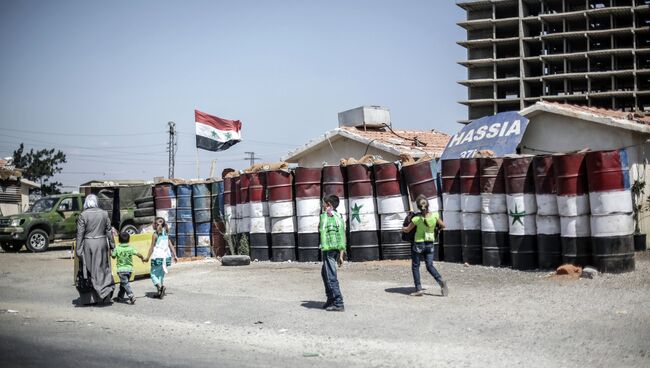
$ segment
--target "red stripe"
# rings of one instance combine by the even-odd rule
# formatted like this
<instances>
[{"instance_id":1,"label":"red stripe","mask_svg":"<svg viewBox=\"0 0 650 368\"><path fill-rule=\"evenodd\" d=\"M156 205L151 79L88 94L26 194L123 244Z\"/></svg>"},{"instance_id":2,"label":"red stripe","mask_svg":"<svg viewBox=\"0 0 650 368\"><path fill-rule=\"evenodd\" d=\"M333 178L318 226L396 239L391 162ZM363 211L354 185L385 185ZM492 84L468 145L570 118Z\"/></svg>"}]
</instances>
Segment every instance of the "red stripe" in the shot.
<instances>
[{"instance_id":1,"label":"red stripe","mask_svg":"<svg viewBox=\"0 0 650 368\"><path fill-rule=\"evenodd\" d=\"M241 130L241 122L238 120L230 120L224 119L201 112L202 111L195 110L195 122L200 123L207 125L219 130L224 130L237 131L237 132Z\"/></svg>"}]
</instances>

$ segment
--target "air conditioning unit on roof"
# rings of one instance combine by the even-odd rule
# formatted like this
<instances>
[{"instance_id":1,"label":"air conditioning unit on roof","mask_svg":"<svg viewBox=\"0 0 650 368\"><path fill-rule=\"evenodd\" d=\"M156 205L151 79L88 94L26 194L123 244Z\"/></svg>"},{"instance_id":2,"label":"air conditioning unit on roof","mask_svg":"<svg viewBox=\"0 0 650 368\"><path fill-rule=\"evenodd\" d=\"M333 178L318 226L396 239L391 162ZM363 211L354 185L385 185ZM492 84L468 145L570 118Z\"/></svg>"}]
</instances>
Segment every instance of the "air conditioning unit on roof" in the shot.
<instances>
[{"instance_id":1,"label":"air conditioning unit on roof","mask_svg":"<svg viewBox=\"0 0 650 368\"><path fill-rule=\"evenodd\" d=\"M369 128L378 128L383 127L386 125L391 126L390 113L389 108L378 106L363 106L356 108L338 113L339 127L350 126L350 127Z\"/></svg>"}]
</instances>

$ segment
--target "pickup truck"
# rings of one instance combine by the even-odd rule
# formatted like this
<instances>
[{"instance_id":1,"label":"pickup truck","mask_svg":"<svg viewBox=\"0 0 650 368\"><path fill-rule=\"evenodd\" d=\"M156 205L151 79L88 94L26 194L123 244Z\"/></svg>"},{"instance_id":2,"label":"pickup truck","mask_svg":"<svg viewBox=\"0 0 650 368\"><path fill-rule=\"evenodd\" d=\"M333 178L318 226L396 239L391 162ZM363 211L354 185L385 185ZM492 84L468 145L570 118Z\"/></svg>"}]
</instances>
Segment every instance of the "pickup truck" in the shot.
<instances>
[{"instance_id":1,"label":"pickup truck","mask_svg":"<svg viewBox=\"0 0 650 368\"><path fill-rule=\"evenodd\" d=\"M56 240L73 240L76 235L76 225L77 219L83 208L84 194L63 194L44 197L36 201L25 213L0 217L0 247L6 252L18 252L24 244L27 249L33 252L42 252L48 249L51 241ZM133 210L120 210L120 220L119 229L133 234L137 232L137 228L132 224Z\"/></svg>"}]
</instances>

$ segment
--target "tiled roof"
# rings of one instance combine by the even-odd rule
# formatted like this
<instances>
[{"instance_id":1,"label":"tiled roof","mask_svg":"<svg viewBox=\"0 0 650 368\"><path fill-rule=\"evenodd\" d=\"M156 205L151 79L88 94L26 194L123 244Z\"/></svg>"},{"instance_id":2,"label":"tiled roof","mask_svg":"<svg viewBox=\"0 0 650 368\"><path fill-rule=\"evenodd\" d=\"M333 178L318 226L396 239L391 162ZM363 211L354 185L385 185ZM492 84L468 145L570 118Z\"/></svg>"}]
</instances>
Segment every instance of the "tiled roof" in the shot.
<instances>
[{"instance_id":1,"label":"tiled roof","mask_svg":"<svg viewBox=\"0 0 650 368\"><path fill-rule=\"evenodd\" d=\"M426 131L418 130L407 130L383 128L379 129L370 129L364 130L363 128L351 127L341 127L340 129L365 139L365 140L378 142L391 147L403 153L409 154L413 156L421 156L423 152L438 158L442 153L450 137L449 135L435 130ZM416 138L419 143L416 145Z\"/></svg>"},{"instance_id":2,"label":"tiled roof","mask_svg":"<svg viewBox=\"0 0 650 368\"><path fill-rule=\"evenodd\" d=\"M558 102L553 102L546 101L538 103L542 104L553 105L558 107L590 113L604 117L633 121L641 124L650 125L650 115L643 115L635 113L596 107L562 103Z\"/></svg>"}]
</instances>

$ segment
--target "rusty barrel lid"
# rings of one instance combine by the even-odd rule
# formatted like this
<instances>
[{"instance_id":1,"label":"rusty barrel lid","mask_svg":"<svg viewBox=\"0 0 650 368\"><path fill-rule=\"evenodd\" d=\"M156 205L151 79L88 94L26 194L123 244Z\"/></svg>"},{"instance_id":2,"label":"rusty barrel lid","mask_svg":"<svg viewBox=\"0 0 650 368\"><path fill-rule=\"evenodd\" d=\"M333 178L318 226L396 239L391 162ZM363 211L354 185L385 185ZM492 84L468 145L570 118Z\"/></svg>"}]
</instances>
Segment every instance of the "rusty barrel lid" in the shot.
<instances>
[{"instance_id":1,"label":"rusty barrel lid","mask_svg":"<svg viewBox=\"0 0 650 368\"><path fill-rule=\"evenodd\" d=\"M505 183L506 193L509 194L535 193L534 177L532 164L533 156L522 156L520 157L506 157L503 162L505 178Z\"/></svg>"},{"instance_id":2,"label":"rusty barrel lid","mask_svg":"<svg viewBox=\"0 0 650 368\"><path fill-rule=\"evenodd\" d=\"M535 190L537 194L555 194L557 191L554 172L553 157L550 155L541 155L533 157L534 178Z\"/></svg>"},{"instance_id":3,"label":"rusty barrel lid","mask_svg":"<svg viewBox=\"0 0 650 368\"><path fill-rule=\"evenodd\" d=\"M460 194L460 171L461 159L450 159L441 161L441 168L442 190L443 193L452 194Z\"/></svg>"},{"instance_id":4,"label":"rusty barrel lid","mask_svg":"<svg viewBox=\"0 0 650 368\"><path fill-rule=\"evenodd\" d=\"M322 168L313 168L299 167L295 169L294 174L296 198L320 198L321 192L321 184Z\"/></svg>"},{"instance_id":5,"label":"rusty barrel lid","mask_svg":"<svg viewBox=\"0 0 650 368\"><path fill-rule=\"evenodd\" d=\"M293 178L290 172L283 170L275 170L266 172L266 177L268 192L268 201L288 201L293 199L293 190L292 186L293 182Z\"/></svg>"},{"instance_id":6,"label":"rusty barrel lid","mask_svg":"<svg viewBox=\"0 0 650 368\"><path fill-rule=\"evenodd\" d=\"M476 195L480 195L480 183L479 160L478 158L465 158L460 160L460 192L463 194Z\"/></svg>"},{"instance_id":7,"label":"rusty barrel lid","mask_svg":"<svg viewBox=\"0 0 650 368\"><path fill-rule=\"evenodd\" d=\"M595 192L618 191L630 189L630 183L628 161L626 149L619 150L615 150L588 152L586 155L586 169L589 192Z\"/></svg>"},{"instance_id":8,"label":"rusty barrel lid","mask_svg":"<svg viewBox=\"0 0 650 368\"><path fill-rule=\"evenodd\" d=\"M346 165L347 180L346 184L348 189L348 194L350 198L355 197L372 197L374 194L371 178L371 170L368 166L361 164Z\"/></svg>"},{"instance_id":9,"label":"rusty barrel lid","mask_svg":"<svg viewBox=\"0 0 650 368\"><path fill-rule=\"evenodd\" d=\"M582 195L588 193L588 187L586 169L586 153L573 153L571 154L562 154L552 155L557 194L559 196L569 196Z\"/></svg>"},{"instance_id":10,"label":"rusty barrel lid","mask_svg":"<svg viewBox=\"0 0 650 368\"><path fill-rule=\"evenodd\" d=\"M501 194L505 193L505 181L503 163L503 158L497 158L488 157L484 158L479 158L480 176L480 193Z\"/></svg>"},{"instance_id":11,"label":"rusty barrel lid","mask_svg":"<svg viewBox=\"0 0 650 368\"><path fill-rule=\"evenodd\" d=\"M432 172L431 165L431 161L420 161L412 165L406 166L403 167L404 178L410 191L411 200L415 200L419 195L423 195L427 198L432 198L437 197L437 189L435 179Z\"/></svg>"},{"instance_id":12,"label":"rusty barrel lid","mask_svg":"<svg viewBox=\"0 0 650 368\"><path fill-rule=\"evenodd\" d=\"M373 167L377 196L379 197L396 196L403 195L405 190L404 186L402 184L400 172L396 164L394 163L382 163L380 164L375 164Z\"/></svg>"}]
</instances>

